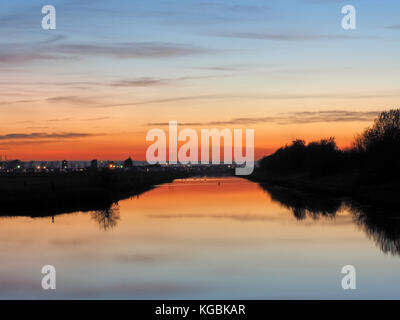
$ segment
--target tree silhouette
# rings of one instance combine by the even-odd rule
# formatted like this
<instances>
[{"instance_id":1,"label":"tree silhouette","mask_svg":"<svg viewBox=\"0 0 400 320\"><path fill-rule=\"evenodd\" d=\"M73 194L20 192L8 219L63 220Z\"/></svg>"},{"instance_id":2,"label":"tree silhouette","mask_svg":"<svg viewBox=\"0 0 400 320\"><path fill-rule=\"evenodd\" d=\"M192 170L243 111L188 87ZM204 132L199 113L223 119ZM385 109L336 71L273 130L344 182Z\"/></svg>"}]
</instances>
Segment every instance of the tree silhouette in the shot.
<instances>
[{"instance_id":1,"label":"tree silhouette","mask_svg":"<svg viewBox=\"0 0 400 320\"><path fill-rule=\"evenodd\" d=\"M368 128L360 135L356 139L353 146L354 157L358 157L360 163L364 169L364 177L371 177L374 179L368 179L375 183L378 181L395 179L400 176L400 163L399 159L400 155L400 108L388 111L382 112L375 121L372 127Z\"/></svg>"},{"instance_id":2,"label":"tree silhouette","mask_svg":"<svg viewBox=\"0 0 400 320\"><path fill-rule=\"evenodd\" d=\"M321 176L330 175L340 172L348 174L351 172L359 184L367 184L371 185L391 181L400 177L400 109L393 109L393 110L382 112L371 127L367 129L355 139L352 148L345 150L340 150L337 146L334 138L323 139L306 144L304 140L295 140L290 144L277 150L274 154L263 158L259 163L261 169L270 174L283 174L300 173L315 177Z\"/></svg>"},{"instance_id":3,"label":"tree silhouette","mask_svg":"<svg viewBox=\"0 0 400 320\"><path fill-rule=\"evenodd\" d=\"M372 153L377 152L388 151L392 152L400 146L400 109L395 109L386 112L382 112L380 115L375 121L373 126L367 129L360 135L356 139L354 145L354 149L360 152Z\"/></svg>"}]
</instances>

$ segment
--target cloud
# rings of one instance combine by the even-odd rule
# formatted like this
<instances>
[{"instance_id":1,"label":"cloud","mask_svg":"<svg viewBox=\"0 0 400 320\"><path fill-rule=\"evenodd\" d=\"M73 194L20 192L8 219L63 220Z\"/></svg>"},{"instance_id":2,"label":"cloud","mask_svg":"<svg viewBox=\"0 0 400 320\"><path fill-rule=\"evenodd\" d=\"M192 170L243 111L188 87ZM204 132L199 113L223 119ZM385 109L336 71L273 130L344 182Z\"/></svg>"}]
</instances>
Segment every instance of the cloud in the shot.
<instances>
[{"instance_id":1,"label":"cloud","mask_svg":"<svg viewBox=\"0 0 400 320\"><path fill-rule=\"evenodd\" d=\"M9 52L5 51L7 52L0 53L0 64L20 64L41 60L45 60L45 61L61 59L58 57L46 54L35 52L24 51L20 52Z\"/></svg>"},{"instance_id":2,"label":"cloud","mask_svg":"<svg viewBox=\"0 0 400 320\"><path fill-rule=\"evenodd\" d=\"M44 122L60 122L69 121L73 118L61 118L59 119L48 119L42 121Z\"/></svg>"},{"instance_id":3,"label":"cloud","mask_svg":"<svg viewBox=\"0 0 400 320\"><path fill-rule=\"evenodd\" d=\"M203 126L207 127L212 126L237 125L252 125L260 123L294 124L302 124L320 122L338 122L371 121L377 117L382 110L378 111L356 111L334 110L327 111L310 111L286 113L282 113L277 115L264 117L249 117L235 118L230 120L224 121L197 122L181 123L178 125L187 126ZM159 122L157 123L148 123L147 126L168 126L169 122Z\"/></svg>"},{"instance_id":4,"label":"cloud","mask_svg":"<svg viewBox=\"0 0 400 320\"><path fill-rule=\"evenodd\" d=\"M209 9L225 13L227 12L234 13L244 13L263 14L270 10L270 7L266 6L245 5L233 4L222 3L210 2L201 2L203 3L195 4L195 7L200 8L204 11L204 9Z\"/></svg>"},{"instance_id":5,"label":"cloud","mask_svg":"<svg viewBox=\"0 0 400 320\"><path fill-rule=\"evenodd\" d=\"M184 76L173 78L161 78L145 77L129 79L119 79L112 81L77 81L41 82L34 81L16 82L0 82L0 85L10 85L15 86L22 85L26 86L30 85L51 86L75 87L79 86L83 87L90 86L123 87L148 87L170 85L180 82L214 78L222 78L230 75L225 75L218 74L214 75ZM61 96L45 99L48 101L61 101L82 99L81 97L75 96ZM20 100L18 101L0 102L0 105L20 103L36 102L40 100ZM223 69L215 68L199 68L203 70L215 70L220 71ZM10 96L16 96L14 94Z\"/></svg>"},{"instance_id":6,"label":"cloud","mask_svg":"<svg viewBox=\"0 0 400 320\"><path fill-rule=\"evenodd\" d=\"M83 105L92 106L101 106L98 101L93 99L93 98L84 97L73 95L69 96L59 96L48 98L45 100L49 102L60 103L66 103L79 106Z\"/></svg>"},{"instance_id":7,"label":"cloud","mask_svg":"<svg viewBox=\"0 0 400 320\"><path fill-rule=\"evenodd\" d=\"M62 35L56 35L34 43L10 43L2 45L2 51L0 54L0 64L8 65L12 64L17 65L42 60L46 61L63 59L66 57L63 57L51 54L47 48L50 48L57 42L65 39L66 37Z\"/></svg>"},{"instance_id":8,"label":"cloud","mask_svg":"<svg viewBox=\"0 0 400 320\"><path fill-rule=\"evenodd\" d=\"M333 4L342 3L346 3L346 1L344 0L306 0L305 3L316 4Z\"/></svg>"},{"instance_id":9,"label":"cloud","mask_svg":"<svg viewBox=\"0 0 400 320\"><path fill-rule=\"evenodd\" d=\"M231 32L227 33L219 33L213 34L216 36L228 38L255 39L253 40L283 41L313 41L336 40L344 40L367 39L380 39L377 37L358 37L349 35L339 34L306 34L284 33L252 33Z\"/></svg>"},{"instance_id":10,"label":"cloud","mask_svg":"<svg viewBox=\"0 0 400 320\"><path fill-rule=\"evenodd\" d=\"M122 80L110 83L104 83L102 84L108 86L121 87L150 87L155 86L170 85L174 83L186 81L204 79L216 78L227 77L220 75L210 75L206 76L186 76L175 78L168 78L164 79L158 78L152 78L148 77L129 80Z\"/></svg>"},{"instance_id":11,"label":"cloud","mask_svg":"<svg viewBox=\"0 0 400 320\"><path fill-rule=\"evenodd\" d=\"M393 29L400 30L400 24L395 24L397 25L392 25L384 27L387 29Z\"/></svg>"},{"instance_id":12,"label":"cloud","mask_svg":"<svg viewBox=\"0 0 400 320\"><path fill-rule=\"evenodd\" d=\"M69 118L55 118L51 119L35 120L28 120L20 121L17 123L30 124L37 123L56 122L76 121L97 121L111 119L111 117L105 116L103 117L98 117L88 118L76 119L68 117ZM45 127L37 127L40 128L47 128Z\"/></svg>"},{"instance_id":13,"label":"cloud","mask_svg":"<svg viewBox=\"0 0 400 320\"><path fill-rule=\"evenodd\" d=\"M40 41L29 43L6 43L2 44L2 51L0 54L0 65L18 65L38 61L38 60L47 61L64 59L75 60L81 57L108 57L120 59L139 59L170 58L209 53L213 50L190 44L166 42L122 42L100 43L73 43L65 42L66 36L59 35Z\"/></svg>"},{"instance_id":14,"label":"cloud","mask_svg":"<svg viewBox=\"0 0 400 320\"><path fill-rule=\"evenodd\" d=\"M76 95L66 96L59 96L48 98L44 100L20 100L16 101L0 102L0 105L9 105L19 103L25 103L43 101L58 103L66 103L71 105L75 105L80 107L84 106L92 108L105 108L131 106L137 106L153 104L158 104L175 102L192 101L230 99L261 100L279 100L322 99L371 99L393 97L399 97L400 94L395 92L378 92L374 93L331 93L301 94L259 94L255 93L234 94L230 93L222 94L211 94L175 97L149 100L115 103L114 104L106 103L102 97L84 97ZM197 79L200 77L181 77L181 78L174 79L179 81L193 79ZM134 85L136 80L132 80L131 85ZM125 85L130 84L129 79L128 81ZM148 85L153 82L150 79ZM144 81L142 85L146 84Z\"/></svg>"},{"instance_id":15,"label":"cloud","mask_svg":"<svg viewBox=\"0 0 400 320\"><path fill-rule=\"evenodd\" d=\"M163 85L167 84L169 81L165 79L147 78L140 78L142 79L127 80L123 80L116 82L115 82L109 84L110 86L121 87L147 87Z\"/></svg>"},{"instance_id":16,"label":"cloud","mask_svg":"<svg viewBox=\"0 0 400 320\"><path fill-rule=\"evenodd\" d=\"M10 105L14 104L29 103L35 102L38 100L27 99L23 99L25 100L8 101L4 101L0 102L0 106L3 105Z\"/></svg>"},{"instance_id":17,"label":"cloud","mask_svg":"<svg viewBox=\"0 0 400 320\"><path fill-rule=\"evenodd\" d=\"M44 129L48 129L50 127L44 126L30 126L25 128L30 129L35 129L33 130L42 129L40 130Z\"/></svg>"},{"instance_id":18,"label":"cloud","mask_svg":"<svg viewBox=\"0 0 400 320\"><path fill-rule=\"evenodd\" d=\"M393 97L398 97L400 94L393 92L394 93L388 92L384 93L327 93L305 94L232 94L219 94L201 95L177 97L174 97L162 99L157 99L139 102L135 102L123 104L110 105L110 107L129 105L141 105L161 103L178 102L183 101L202 100L225 99L248 99L271 100L291 100L328 98L339 99L359 99Z\"/></svg>"},{"instance_id":19,"label":"cloud","mask_svg":"<svg viewBox=\"0 0 400 320\"><path fill-rule=\"evenodd\" d=\"M229 66L225 65L223 66L216 66L206 67L198 68L202 70L220 71L235 71L240 68L233 66Z\"/></svg>"},{"instance_id":20,"label":"cloud","mask_svg":"<svg viewBox=\"0 0 400 320\"><path fill-rule=\"evenodd\" d=\"M111 119L111 117L106 116L104 117L89 118L81 119L79 120L86 121L93 121L106 120Z\"/></svg>"},{"instance_id":21,"label":"cloud","mask_svg":"<svg viewBox=\"0 0 400 320\"><path fill-rule=\"evenodd\" d=\"M51 51L63 54L68 54L84 56L86 55L91 56L106 56L124 59L137 58L162 58L186 56L190 55L207 53L210 50L192 45L163 42L128 42L126 43L94 44L63 44L52 46Z\"/></svg>"},{"instance_id":22,"label":"cloud","mask_svg":"<svg viewBox=\"0 0 400 320\"><path fill-rule=\"evenodd\" d=\"M82 133L72 133L68 132L56 133L43 133L39 132L37 133L13 133L2 135L0 135L0 140L24 140L47 139L63 139L78 138L89 137L98 135L100 134Z\"/></svg>"},{"instance_id":23,"label":"cloud","mask_svg":"<svg viewBox=\"0 0 400 320\"><path fill-rule=\"evenodd\" d=\"M256 64L232 64L230 65L221 65L196 68L197 69L201 70L220 71L239 71L249 69L256 69L258 70L263 67L276 67L280 65L276 64L264 64L260 65Z\"/></svg>"}]
</instances>

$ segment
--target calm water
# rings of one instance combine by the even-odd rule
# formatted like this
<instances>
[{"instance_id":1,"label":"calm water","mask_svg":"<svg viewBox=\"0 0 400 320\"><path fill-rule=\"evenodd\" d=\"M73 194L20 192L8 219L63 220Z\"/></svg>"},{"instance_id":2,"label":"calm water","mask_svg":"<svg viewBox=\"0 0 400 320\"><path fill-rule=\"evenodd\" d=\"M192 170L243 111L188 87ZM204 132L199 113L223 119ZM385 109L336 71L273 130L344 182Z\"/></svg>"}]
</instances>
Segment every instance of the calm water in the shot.
<instances>
[{"instance_id":1,"label":"calm water","mask_svg":"<svg viewBox=\"0 0 400 320\"><path fill-rule=\"evenodd\" d=\"M159 187L137 197L121 201L109 211L66 214L48 218L0 218L0 298L68 298L198 299L212 298L241 299L400 298L399 220L395 219L375 219L334 201L313 200L279 191L269 192L254 183L235 178L209 179L179 180ZM349 263L357 268L357 290L345 291L341 288L341 267ZM41 290L41 267L46 264L55 265L57 272L57 290Z\"/></svg>"}]
</instances>

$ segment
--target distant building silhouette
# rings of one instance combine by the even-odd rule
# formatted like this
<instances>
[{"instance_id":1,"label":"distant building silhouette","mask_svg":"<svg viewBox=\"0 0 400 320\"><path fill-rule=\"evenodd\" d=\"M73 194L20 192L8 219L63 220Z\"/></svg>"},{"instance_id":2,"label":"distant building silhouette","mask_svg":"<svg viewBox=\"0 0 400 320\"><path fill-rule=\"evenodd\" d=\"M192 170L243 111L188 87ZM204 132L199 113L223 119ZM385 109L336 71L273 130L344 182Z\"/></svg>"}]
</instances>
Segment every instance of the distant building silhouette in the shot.
<instances>
[{"instance_id":1,"label":"distant building silhouette","mask_svg":"<svg viewBox=\"0 0 400 320\"><path fill-rule=\"evenodd\" d=\"M124 168L128 168L133 167L133 162L130 156L128 159L124 160L123 164Z\"/></svg>"},{"instance_id":2,"label":"distant building silhouette","mask_svg":"<svg viewBox=\"0 0 400 320\"><path fill-rule=\"evenodd\" d=\"M91 162L90 167L93 169L97 169L98 167L98 163L97 159L93 159Z\"/></svg>"}]
</instances>

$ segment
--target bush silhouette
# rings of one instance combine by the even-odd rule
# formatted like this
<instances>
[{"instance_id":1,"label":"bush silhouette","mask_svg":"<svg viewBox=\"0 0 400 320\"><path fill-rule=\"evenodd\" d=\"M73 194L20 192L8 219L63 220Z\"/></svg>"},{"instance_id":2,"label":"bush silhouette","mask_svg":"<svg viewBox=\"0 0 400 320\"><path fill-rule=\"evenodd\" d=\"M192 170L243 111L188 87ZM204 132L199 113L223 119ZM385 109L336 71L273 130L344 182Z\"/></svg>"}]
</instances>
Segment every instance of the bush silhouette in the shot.
<instances>
[{"instance_id":1,"label":"bush silhouette","mask_svg":"<svg viewBox=\"0 0 400 320\"><path fill-rule=\"evenodd\" d=\"M306 173L312 176L322 176L339 172L352 174L360 184L373 184L391 181L400 177L400 108L388 111L382 112L371 127L367 128L363 133L357 136L351 148L346 150L340 150L337 146L334 138L323 139L319 141L314 141L307 144L302 140L295 140L290 144L283 147L278 150L273 154L264 158L259 162L261 170L271 173L286 173L290 174L297 173Z\"/></svg>"},{"instance_id":2,"label":"bush silhouette","mask_svg":"<svg viewBox=\"0 0 400 320\"><path fill-rule=\"evenodd\" d=\"M260 162L260 166L267 171L280 172L291 172L306 171L313 175L323 175L338 169L343 159L343 151L339 150L333 137L311 142L306 145L305 141L301 140L294 140L291 144L281 148L272 155L263 158Z\"/></svg>"}]
</instances>

